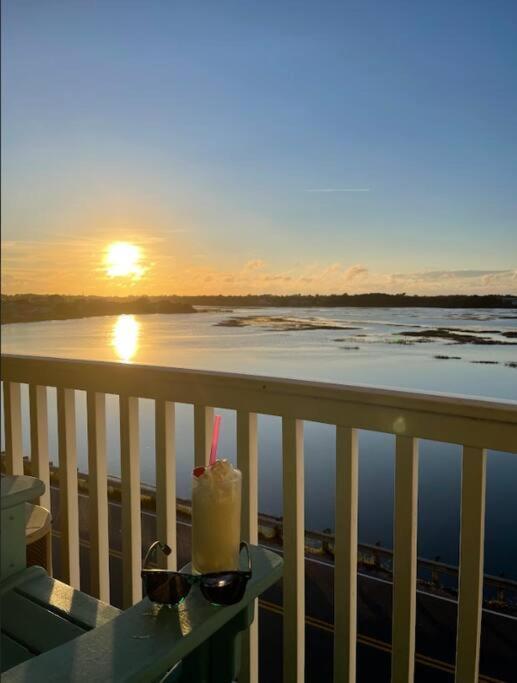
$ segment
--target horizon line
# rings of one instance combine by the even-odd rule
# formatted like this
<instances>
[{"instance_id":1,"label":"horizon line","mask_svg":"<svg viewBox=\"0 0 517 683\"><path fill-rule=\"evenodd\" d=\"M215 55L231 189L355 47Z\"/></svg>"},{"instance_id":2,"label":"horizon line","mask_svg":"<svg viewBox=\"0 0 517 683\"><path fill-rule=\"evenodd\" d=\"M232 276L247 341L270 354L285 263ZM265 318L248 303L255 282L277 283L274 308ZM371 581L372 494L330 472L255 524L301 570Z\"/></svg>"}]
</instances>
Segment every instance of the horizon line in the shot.
<instances>
[{"instance_id":1,"label":"horizon line","mask_svg":"<svg viewBox=\"0 0 517 683\"><path fill-rule=\"evenodd\" d=\"M402 292L370 291L366 292L357 292L307 293L298 292L288 293L276 293L264 292L256 294L249 293L241 294L203 293L191 294L99 294L43 293L28 292L8 293L2 292L1 297L22 297L26 296L43 297L64 297L87 298L161 298L167 297L188 298L219 297L224 298L238 297L245 298L271 297L275 298L290 297L344 297L375 296L440 298L447 297L484 297L517 298L517 293L458 293L447 293L433 294Z\"/></svg>"}]
</instances>

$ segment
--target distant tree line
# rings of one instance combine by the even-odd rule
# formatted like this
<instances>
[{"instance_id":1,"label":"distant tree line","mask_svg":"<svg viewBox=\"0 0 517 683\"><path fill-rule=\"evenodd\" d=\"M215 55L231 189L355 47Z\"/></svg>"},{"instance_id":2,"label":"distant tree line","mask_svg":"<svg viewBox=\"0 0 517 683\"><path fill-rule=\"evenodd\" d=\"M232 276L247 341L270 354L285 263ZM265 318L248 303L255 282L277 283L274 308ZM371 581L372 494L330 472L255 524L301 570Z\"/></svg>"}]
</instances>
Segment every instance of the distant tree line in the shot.
<instances>
[{"instance_id":1,"label":"distant tree line","mask_svg":"<svg viewBox=\"0 0 517 683\"><path fill-rule=\"evenodd\" d=\"M508 308L517 307L517 296L507 295L458 295L424 296L401 294L372 293L351 295L345 294L315 295L276 295L266 294L254 295L150 296L114 297L24 294L14 295L1 295L1 323L53 320L125 314L171 314L196 312L194 306L233 308L238 307L428 307L451 308Z\"/></svg>"},{"instance_id":2,"label":"distant tree line","mask_svg":"<svg viewBox=\"0 0 517 683\"><path fill-rule=\"evenodd\" d=\"M1 301L1 322L5 323L68 319L126 314L140 314L165 313L169 314L186 313L192 313L196 310L190 304L174 301L169 298L158 298L142 297L120 298L86 297L51 295L19 295L9 296L3 295Z\"/></svg>"},{"instance_id":3,"label":"distant tree line","mask_svg":"<svg viewBox=\"0 0 517 683\"><path fill-rule=\"evenodd\" d=\"M429 296L409 295L405 293L395 294L380 293L350 294L344 293L327 295L313 294L273 295L269 294L253 295L218 295L196 296L174 296L169 298L175 301L196 305L234 307L246 306L261 307L429 307L452 308L510 308L517 305L517 296L507 295L451 295Z\"/></svg>"}]
</instances>

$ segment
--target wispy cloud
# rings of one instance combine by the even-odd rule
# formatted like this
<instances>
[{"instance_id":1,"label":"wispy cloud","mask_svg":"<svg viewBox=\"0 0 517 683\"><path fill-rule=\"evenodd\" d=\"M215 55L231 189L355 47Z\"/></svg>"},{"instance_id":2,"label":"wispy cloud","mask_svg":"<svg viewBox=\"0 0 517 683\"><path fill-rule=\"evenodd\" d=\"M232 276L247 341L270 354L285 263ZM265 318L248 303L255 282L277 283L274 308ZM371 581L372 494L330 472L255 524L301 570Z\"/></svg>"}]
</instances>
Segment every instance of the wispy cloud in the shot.
<instances>
[{"instance_id":1,"label":"wispy cloud","mask_svg":"<svg viewBox=\"0 0 517 683\"><path fill-rule=\"evenodd\" d=\"M344 276L344 280L348 282L353 280L367 275L368 273L368 268L360 264L356 264L348 268L345 272Z\"/></svg>"},{"instance_id":2,"label":"wispy cloud","mask_svg":"<svg viewBox=\"0 0 517 683\"><path fill-rule=\"evenodd\" d=\"M337 262L336 263L330 264L325 270L325 274L337 273L338 272L342 270L342 267L341 263Z\"/></svg>"},{"instance_id":3,"label":"wispy cloud","mask_svg":"<svg viewBox=\"0 0 517 683\"><path fill-rule=\"evenodd\" d=\"M485 283L498 279L504 279L508 277L513 276L516 271L510 270L482 270L467 269L463 270L438 270L403 273L392 273L391 280L395 282L399 280L405 281L422 282L430 282L480 279Z\"/></svg>"},{"instance_id":4,"label":"wispy cloud","mask_svg":"<svg viewBox=\"0 0 517 683\"><path fill-rule=\"evenodd\" d=\"M430 294L438 294L471 293L486 294L490 293L499 294L515 291L515 286L517 270L509 269L497 269L489 270L466 269L462 270L428 270L417 272L393 273L388 276L387 288L403 288L410 293L412 292Z\"/></svg>"},{"instance_id":5,"label":"wispy cloud","mask_svg":"<svg viewBox=\"0 0 517 683\"><path fill-rule=\"evenodd\" d=\"M293 280L292 276L288 275L280 274L273 274L271 275L265 275L262 279L266 282L289 282Z\"/></svg>"},{"instance_id":6,"label":"wispy cloud","mask_svg":"<svg viewBox=\"0 0 517 683\"><path fill-rule=\"evenodd\" d=\"M311 188L305 190L305 192L314 193L362 193L369 192L372 190L369 188Z\"/></svg>"},{"instance_id":7,"label":"wispy cloud","mask_svg":"<svg viewBox=\"0 0 517 683\"><path fill-rule=\"evenodd\" d=\"M259 259L249 260L245 265L244 268L245 271L252 271L261 269L265 267L265 263L263 260Z\"/></svg>"}]
</instances>

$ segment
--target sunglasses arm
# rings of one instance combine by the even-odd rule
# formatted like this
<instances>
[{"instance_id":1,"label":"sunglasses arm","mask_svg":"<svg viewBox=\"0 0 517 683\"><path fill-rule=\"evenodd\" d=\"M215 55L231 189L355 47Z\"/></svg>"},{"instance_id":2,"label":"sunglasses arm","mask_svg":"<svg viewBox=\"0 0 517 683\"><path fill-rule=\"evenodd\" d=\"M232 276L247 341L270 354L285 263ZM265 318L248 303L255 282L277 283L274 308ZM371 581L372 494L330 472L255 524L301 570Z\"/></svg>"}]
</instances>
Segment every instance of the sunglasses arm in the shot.
<instances>
[{"instance_id":1,"label":"sunglasses arm","mask_svg":"<svg viewBox=\"0 0 517 683\"><path fill-rule=\"evenodd\" d=\"M172 552L171 548L166 544L164 544L158 541L154 541L151 545L147 551L143 561L142 569L145 569L150 557L152 553L157 547L167 556Z\"/></svg>"},{"instance_id":2,"label":"sunglasses arm","mask_svg":"<svg viewBox=\"0 0 517 683\"><path fill-rule=\"evenodd\" d=\"M248 544L246 542L242 541L240 544L240 550L245 550L246 552L248 568L246 571L251 572L252 567L251 566L251 556L250 556Z\"/></svg>"}]
</instances>

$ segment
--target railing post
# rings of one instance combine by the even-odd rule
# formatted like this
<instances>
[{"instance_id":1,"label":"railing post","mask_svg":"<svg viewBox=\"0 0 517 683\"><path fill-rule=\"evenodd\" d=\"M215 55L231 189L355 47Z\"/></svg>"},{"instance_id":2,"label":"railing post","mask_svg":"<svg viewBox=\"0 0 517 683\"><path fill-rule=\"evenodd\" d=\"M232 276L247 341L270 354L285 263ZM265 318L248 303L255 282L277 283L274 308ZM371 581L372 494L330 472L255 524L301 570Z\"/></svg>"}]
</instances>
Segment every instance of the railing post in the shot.
<instances>
[{"instance_id":1,"label":"railing post","mask_svg":"<svg viewBox=\"0 0 517 683\"><path fill-rule=\"evenodd\" d=\"M459 584L458 615L456 661L456 673L455 680L459 683L476 683L478 679L483 581L485 502L486 478L486 450L473 447L464 447L462 459L461 510Z\"/></svg>"},{"instance_id":2,"label":"railing post","mask_svg":"<svg viewBox=\"0 0 517 683\"><path fill-rule=\"evenodd\" d=\"M194 458L196 467L208 465L210 450L213 429L214 413L214 408L196 404L194 407Z\"/></svg>"},{"instance_id":3,"label":"railing post","mask_svg":"<svg viewBox=\"0 0 517 683\"><path fill-rule=\"evenodd\" d=\"M64 581L75 588L80 588L79 539L78 490L76 440L75 405L75 390L58 386L57 393L58 425L59 478L61 529L60 547L61 565L61 574Z\"/></svg>"},{"instance_id":4,"label":"railing post","mask_svg":"<svg viewBox=\"0 0 517 683\"><path fill-rule=\"evenodd\" d=\"M391 680L395 683L412 683L414 679L416 602L417 538L418 462L418 444L415 438L404 436L396 436L396 445L394 531L393 582L393 611Z\"/></svg>"},{"instance_id":5,"label":"railing post","mask_svg":"<svg viewBox=\"0 0 517 683\"><path fill-rule=\"evenodd\" d=\"M242 539L252 544L257 544L258 540L258 469L257 414L237 410L237 464L242 474ZM258 683L258 601L255 599L254 610L254 620L242 640L242 656L240 676L241 683Z\"/></svg>"},{"instance_id":6,"label":"railing post","mask_svg":"<svg viewBox=\"0 0 517 683\"><path fill-rule=\"evenodd\" d=\"M303 429L303 421L292 418L283 417L282 422L283 466L283 537L284 559L283 600L284 605L283 678L284 683L302 683L304 679L305 651L304 647L305 633L305 621L304 508Z\"/></svg>"},{"instance_id":7,"label":"railing post","mask_svg":"<svg viewBox=\"0 0 517 683\"><path fill-rule=\"evenodd\" d=\"M5 444L6 468L7 474L16 475L20 475L24 473L23 464L22 430L21 411L21 399L20 384L3 380L4 408Z\"/></svg>"},{"instance_id":8,"label":"railing post","mask_svg":"<svg viewBox=\"0 0 517 683\"><path fill-rule=\"evenodd\" d=\"M92 595L106 602L110 600L109 569L108 496L107 491L106 417L105 394L88 391L87 396L88 461L89 516L90 556L90 591Z\"/></svg>"},{"instance_id":9,"label":"railing post","mask_svg":"<svg viewBox=\"0 0 517 683\"><path fill-rule=\"evenodd\" d=\"M175 571L177 566L176 502L176 460L175 437L175 404L160 399L155 401L155 435L156 479L156 501L157 537L160 541L168 544L172 550L169 556L160 553L158 558L159 566L165 569Z\"/></svg>"},{"instance_id":10,"label":"railing post","mask_svg":"<svg viewBox=\"0 0 517 683\"><path fill-rule=\"evenodd\" d=\"M357 550L358 496L358 442L356 429L337 426L336 431L336 486L335 509L335 547L334 570L334 683L356 683L357 616Z\"/></svg>"},{"instance_id":11,"label":"railing post","mask_svg":"<svg viewBox=\"0 0 517 683\"><path fill-rule=\"evenodd\" d=\"M139 421L138 398L121 395L119 400L120 410L121 487L122 491L122 516L123 604L125 609L141 599L142 593L141 579L140 575L142 555L141 540L141 505L140 482L139 443Z\"/></svg>"},{"instance_id":12,"label":"railing post","mask_svg":"<svg viewBox=\"0 0 517 683\"><path fill-rule=\"evenodd\" d=\"M30 420L31 456L31 471L33 476L41 480L45 486L45 491L39 498L37 503L49 510L51 506L48 438L47 387L38 385L29 384Z\"/></svg>"}]
</instances>

